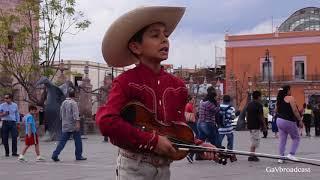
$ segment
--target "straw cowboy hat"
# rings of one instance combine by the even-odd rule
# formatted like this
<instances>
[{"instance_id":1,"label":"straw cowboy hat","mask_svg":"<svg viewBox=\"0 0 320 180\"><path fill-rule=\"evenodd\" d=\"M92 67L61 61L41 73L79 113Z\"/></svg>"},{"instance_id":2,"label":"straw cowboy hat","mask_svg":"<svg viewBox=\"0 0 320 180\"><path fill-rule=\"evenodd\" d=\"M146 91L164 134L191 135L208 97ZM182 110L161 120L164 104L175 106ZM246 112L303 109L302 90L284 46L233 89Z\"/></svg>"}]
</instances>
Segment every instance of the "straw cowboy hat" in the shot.
<instances>
[{"instance_id":1,"label":"straw cowboy hat","mask_svg":"<svg viewBox=\"0 0 320 180\"><path fill-rule=\"evenodd\" d=\"M102 43L102 53L105 60L109 66L118 67L122 67L130 65L138 62L138 59L132 54L128 48L128 43L132 36L140 30L145 27L151 24L159 22L164 23L169 34L170 35L172 33L182 17L185 11L185 7L177 7L155 6L150 7L144 7L138 8L126 13L117 19L109 28L105 34Z\"/></svg>"}]
</instances>

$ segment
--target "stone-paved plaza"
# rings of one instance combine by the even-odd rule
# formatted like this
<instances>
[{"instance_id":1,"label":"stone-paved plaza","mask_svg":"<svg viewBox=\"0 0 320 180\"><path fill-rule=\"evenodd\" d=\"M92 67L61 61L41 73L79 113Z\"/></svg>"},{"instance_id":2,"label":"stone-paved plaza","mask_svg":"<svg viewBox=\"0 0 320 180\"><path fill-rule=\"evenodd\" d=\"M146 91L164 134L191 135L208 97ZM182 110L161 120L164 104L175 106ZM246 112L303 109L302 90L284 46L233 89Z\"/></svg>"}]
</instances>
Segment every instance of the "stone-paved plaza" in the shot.
<instances>
[{"instance_id":1,"label":"stone-paved plaza","mask_svg":"<svg viewBox=\"0 0 320 180\"><path fill-rule=\"evenodd\" d=\"M51 161L50 156L56 145L54 142L41 142L41 153L48 159L44 162L36 162L33 148L29 150L26 156L29 161L26 163L18 162L16 158L12 157L5 158L3 146L1 147L0 166L0 179L3 180L92 180L110 180L115 179L115 164L117 152L117 148L109 143L102 142L103 137L96 135L89 135L83 140L84 148L84 154L89 160L79 162L74 160L74 146L73 141L69 141L60 157L62 161L57 163ZM212 179L223 180L272 179L290 180L297 179L320 179L320 167L288 162L284 164L279 164L274 160L261 158L260 162L248 162L246 156L238 156L238 161L233 163L229 163L225 166L208 161L196 162L190 165L185 159L173 163L171 169L172 175L171 180L201 180ZM320 159L320 138L316 137L307 138L303 136L297 156L309 158L315 158ZM273 154L277 154L277 147L278 141L269 131L269 137L266 139L261 139L261 147L257 150L260 152ZM250 144L248 140L249 135L247 131L235 132L235 149L247 151ZM311 172L301 173L294 173L286 172L279 173L266 172L272 170L272 168L281 168L310 168ZM21 149L21 143L25 142L20 142L19 146ZM288 143L292 143L289 139Z\"/></svg>"}]
</instances>

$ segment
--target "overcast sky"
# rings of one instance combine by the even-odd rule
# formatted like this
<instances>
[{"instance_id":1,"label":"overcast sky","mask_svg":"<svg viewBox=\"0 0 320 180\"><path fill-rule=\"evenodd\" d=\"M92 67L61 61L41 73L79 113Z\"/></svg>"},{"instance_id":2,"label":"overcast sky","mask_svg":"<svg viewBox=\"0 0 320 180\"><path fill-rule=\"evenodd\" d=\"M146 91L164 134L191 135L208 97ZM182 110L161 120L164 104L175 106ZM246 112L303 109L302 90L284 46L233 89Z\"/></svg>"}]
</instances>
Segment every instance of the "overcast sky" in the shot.
<instances>
[{"instance_id":1,"label":"overcast sky","mask_svg":"<svg viewBox=\"0 0 320 180\"><path fill-rule=\"evenodd\" d=\"M242 34L271 33L273 23L273 29L278 26L293 13L298 10L305 7L320 7L320 0L77 0L79 10L83 11L92 23L88 29L73 36L66 36L63 42L61 59L67 59L88 60L98 62L104 62L101 52L101 42L104 34L110 24L119 16L128 11L140 6L158 5L185 6L187 9L185 15L175 31L170 37L170 51L168 60L164 63L171 63L176 67L181 66L185 67L204 66L213 66L215 63L215 56L219 57L224 55L224 36L227 31L230 34ZM217 55L215 55L215 48L217 51Z\"/></svg>"}]
</instances>

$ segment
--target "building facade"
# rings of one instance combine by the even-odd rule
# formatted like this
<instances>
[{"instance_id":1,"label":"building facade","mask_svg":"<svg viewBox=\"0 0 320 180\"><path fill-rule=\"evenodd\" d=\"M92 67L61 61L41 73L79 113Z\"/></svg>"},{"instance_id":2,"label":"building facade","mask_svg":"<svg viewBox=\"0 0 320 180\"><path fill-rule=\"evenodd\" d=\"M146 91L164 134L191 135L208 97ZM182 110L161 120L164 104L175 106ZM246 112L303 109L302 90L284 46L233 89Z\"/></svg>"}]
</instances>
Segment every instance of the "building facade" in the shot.
<instances>
[{"instance_id":1,"label":"building facade","mask_svg":"<svg viewBox=\"0 0 320 180\"><path fill-rule=\"evenodd\" d=\"M278 32L267 34L243 35L231 36L227 35L225 38L226 44L226 61L227 91L232 93L234 97L238 97L242 96L241 102L238 102L240 106L246 101L247 93L253 90L258 89L262 91L267 100L270 92L271 99L275 99L279 88L283 85L288 84L292 86L292 94L296 99L300 108L303 103L320 104L320 31L298 31L296 32ZM268 50L269 55L266 54Z\"/></svg>"}]
</instances>

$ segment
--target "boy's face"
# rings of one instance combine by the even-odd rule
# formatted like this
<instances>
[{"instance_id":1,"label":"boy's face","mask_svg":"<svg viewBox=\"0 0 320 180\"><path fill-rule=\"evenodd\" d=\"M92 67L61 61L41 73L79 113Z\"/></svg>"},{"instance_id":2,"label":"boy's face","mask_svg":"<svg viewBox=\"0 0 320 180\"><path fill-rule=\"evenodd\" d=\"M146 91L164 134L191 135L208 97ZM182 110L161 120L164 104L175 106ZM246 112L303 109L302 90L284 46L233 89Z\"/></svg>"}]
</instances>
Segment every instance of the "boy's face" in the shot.
<instances>
[{"instance_id":1,"label":"boy's face","mask_svg":"<svg viewBox=\"0 0 320 180\"><path fill-rule=\"evenodd\" d=\"M150 25L143 34L141 43L137 42L133 42L129 44L130 49L142 59L150 60L153 61L160 62L167 59L168 58L169 48L168 32L166 30L166 26L161 23L156 23L151 25Z\"/></svg>"},{"instance_id":2,"label":"boy's face","mask_svg":"<svg viewBox=\"0 0 320 180\"><path fill-rule=\"evenodd\" d=\"M4 101L7 103L11 103L12 101L11 97L9 95L5 95L4 97Z\"/></svg>"},{"instance_id":3,"label":"boy's face","mask_svg":"<svg viewBox=\"0 0 320 180\"><path fill-rule=\"evenodd\" d=\"M37 110L35 109L33 109L29 112L33 115L35 115L37 112Z\"/></svg>"}]
</instances>

